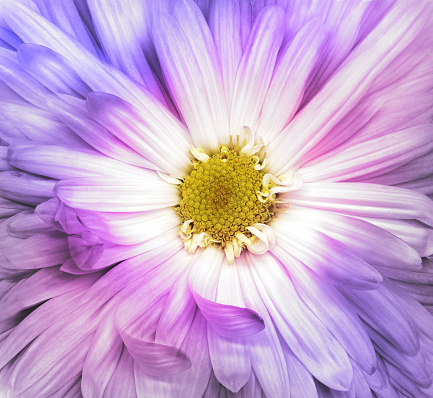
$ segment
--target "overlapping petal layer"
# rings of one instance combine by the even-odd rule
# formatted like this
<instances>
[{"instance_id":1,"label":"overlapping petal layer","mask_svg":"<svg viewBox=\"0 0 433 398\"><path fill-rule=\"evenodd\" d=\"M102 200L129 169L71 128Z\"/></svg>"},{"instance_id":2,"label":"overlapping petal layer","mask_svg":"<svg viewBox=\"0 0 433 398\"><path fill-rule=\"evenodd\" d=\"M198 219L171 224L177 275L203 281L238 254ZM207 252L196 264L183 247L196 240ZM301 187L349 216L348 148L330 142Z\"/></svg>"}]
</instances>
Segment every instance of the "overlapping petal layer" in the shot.
<instances>
[{"instance_id":1,"label":"overlapping petal layer","mask_svg":"<svg viewBox=\"0 0 433 398\"><path fill-rule=\"evenodd\" d=\"M7 0L0 5L0 394L9 397L198 397L292 398L341 397L433 397L433 179L433 60L433 6L429 0L325 1L320 2L223 0L197 1ZM283 185L289 180L298 182L277 192L272 219L265 227L276 239L257 255L245 250L229 265L223 251L202 243L193 255L187 252L177 234L183 221L175 209L180 199L178 184L191 170L191 144L212 153L249 128L252 132L252 145L265 145L265 172L274 174Z\"/></svg>"}]
</instances>

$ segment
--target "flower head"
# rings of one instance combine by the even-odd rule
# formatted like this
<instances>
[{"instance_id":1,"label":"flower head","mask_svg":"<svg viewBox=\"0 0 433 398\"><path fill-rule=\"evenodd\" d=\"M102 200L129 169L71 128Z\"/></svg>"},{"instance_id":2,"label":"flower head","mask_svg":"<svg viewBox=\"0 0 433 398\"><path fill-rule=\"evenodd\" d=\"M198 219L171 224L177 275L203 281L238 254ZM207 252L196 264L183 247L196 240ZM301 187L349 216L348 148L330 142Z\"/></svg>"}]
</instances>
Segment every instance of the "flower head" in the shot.
<instances>
[{"instance_id":1,"label":"flower head","mask_svg":"<svg viewBox=\"0 0 433 398\"><path fill-rule=\"evenodd\" d=\"M432 397L433 344L432 291L433 219L432 184L433 128L432 2L425 0L276 1L216 0L207 1L69 0L13 0L0 3L0 259L0 388L5 397L239 397Z\"/></svg>"}]
</instances>

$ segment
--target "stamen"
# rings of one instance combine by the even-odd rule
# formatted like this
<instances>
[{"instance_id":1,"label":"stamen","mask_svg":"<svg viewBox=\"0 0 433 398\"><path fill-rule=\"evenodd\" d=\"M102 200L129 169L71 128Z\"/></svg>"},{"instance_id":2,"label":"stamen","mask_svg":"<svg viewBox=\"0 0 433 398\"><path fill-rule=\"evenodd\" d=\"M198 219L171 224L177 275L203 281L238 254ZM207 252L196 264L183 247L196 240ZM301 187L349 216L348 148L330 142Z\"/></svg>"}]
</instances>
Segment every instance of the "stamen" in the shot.
<instances>
[{"instance_id":1,"label":"stamen","mask_svg":"<svg viewBox=\"0 0 433 398\"><path fill-rule=\"evenodd\" d=\"M233 144L233 136L231 136L228 146L221 145L217 153L210 155L200 148L192 148L191 153L197 161L192 162L193 169L190 174L186 176L180 186L181 196L178 211L183 220L180 234L185 244L185 248L192 253L198 248L204 248L212 244L217 245L224 249L229 263L233 262L235 257L239 256L244 247L256 254L262 254L271 248L275 239L271 228L266 225L271 219L276 208L274 201L278 192L275 188L288 189L283 184L281 180L270 174L265 174L261 171L265 166L267 160L257 155L262 152L263 145L253 145L252 134L249 129L245 129L244 133L246 137L244 145L240 147L240 136L236 135L236 145Z\"/></svg>"}]
</instances>

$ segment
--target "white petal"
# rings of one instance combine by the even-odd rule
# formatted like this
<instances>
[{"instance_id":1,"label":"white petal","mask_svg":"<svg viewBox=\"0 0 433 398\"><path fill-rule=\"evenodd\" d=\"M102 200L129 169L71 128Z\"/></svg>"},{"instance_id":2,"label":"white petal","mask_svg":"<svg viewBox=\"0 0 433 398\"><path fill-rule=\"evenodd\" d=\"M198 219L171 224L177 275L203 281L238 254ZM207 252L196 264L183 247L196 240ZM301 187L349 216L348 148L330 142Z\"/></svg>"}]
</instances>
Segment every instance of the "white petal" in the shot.
<instances>
[{"instance_id":1,"label":"white petal","mask_svg":"<svg viewBox=\"0 0 433 398\"><path fill-rule=\"evenodd\" d=\"M365 221L360 219L340 215L335 213L300 207L296 206L292 206L289 212L280 215L280 219L290 225L292 222L304 225L324 233L334 239L341 242L350 249L353 254L374 265L382 265L388 267L415 268L419 268L421 261L420 256L407 244L402 240L387 231Z\"/></svg>"},{"instance_id":2,"label":"white petal","mask_svg":"<svg viewBox=\"0 0 433 398\"><path fill-rule=\"evenodd\" d=\"M273 159L271 173L282 174L290 167L294 165L327 134L349 112L354 108L365 94L376 77L406 48L410 45L422 27L422 23L414 23L423 12L423 7L408 7L402 3L397 3L377 26L370 35L355 48L328 82L316 96L301 110L293 121L280 135L267 146L268 155Z\"/></svg>"},{"instance_id":3,"label":"white petal","mask_svg":"<svg viewBox=\"0 0 433 398\"><path fill-rule=\"evenodd\" d=\"M109 130L121 140L148 160L157 166L159 171L163 171L177 177L183 177L186 169L191 164L187 155L190 147L188 140L184 138L182 130L177 129L170 121L153 120L141 109L136 108L132 105L118 97L109 94L101 93L91 93L87 99L87 107L91 116Z\"/></svg>"},{"instance_id":4,"label":"white petal","mask_svg":"<svg viewBox=\"0 0 433 398\"><path fill-rule=\"evenodd\" d=\"M225 97L227 108L230 112L236 75L242 56L242 39L241 31L244 23L241 19L241 7L238 0L220 0L222 1L212 2L211 4L209 20L209 26L213 36L221 67Z\"/></svg>"},{"instance_id":5,"label":"white petal","mask_svg":"<svg viewBox=\"0 0 433 398\"><path fill-rule=\"evenodd\" d=\"M308 164L300 168L297 172L302 175L304 182L329 181L341 181L353 179L362 176L367 176L372 173L382 173L398 167L430 151L433 146L433 138L430 125L421 125L390 134L370 140L361 143L342 150L339 148L331 153L327 153L323 160L320 158L314 160L314 164L310 166Z\"/></svg>"},{"instance_id":6,"label":"white petal","mask_svg":"<svg viewBox=\"0 0 433 398\"><path fill-rule=\"evenodd\" d=\"M258 136L265 137L270 141L278 135L282 130L291 120L299 106L307 83L307 78L318 56L318 48L323 39L321 38L322 34L320 26L312 26L317 23L314 21L304 27L295 37L281 52L277 61L272 79L263 106L260 116L260 120L257 129Z\"/></svg>"},{"instance_id":7,"label":"white petal","mask_svg":"<svg viewBox=\"0 0 433 398\"><path fill-rule=\"evenodd\" d=\"M338 390L348 390L353 374L346 352L331 334L327 330L316 316L303 302L297 294L288 276L284 274L280 267L270 255L265 254L260 257L260 264L251 263L253 277L261 296L270 312L272 318L289 347L309 371L319 380L331 388ZM266 268L262 267L265 262Z\"/></svg>"},{"instance_id":8,"label":"white petal","mask_svg":"<svg viewBox=\"0 0 433 398\"><path fill-rule=\"evenodd\" d=\"M219 382L231 391L236 393L244 386L249 379L251 374L251 362L249 352L249 345L247 341L243 339L233 338L229 338L221 336L208 323L208 332L207 330L210 356L213 370Z\"/></svg>"},{"instance_id":9,"label":"white petal","mask_svg":"<svg viewBox=\"0 0 433 398\"><path fill-rule=\"evenodd\" d=\"M250 337L250 351L252 367L266 396L278 398L286 397L289 386L288 372L279 336L266 307L257 289L251 273L250 264L246 262L244 257L239 257L231 267L235 267L239 275L239 279L241 283L242 293L245 303L263 316L266 326L263 332Z\"/></svg>"},{"instance_id":10,"label":"white petal","mask_svg":"<svg viewBox=\"0 0 433 398\"><path fill-rule=\"evenodd\" d=\"M143 242L157 236L164 234L173 229L180 226L180 219L173 208L162 209L136 213L120 213L85 211L79 211L79 216L82 223L88 227L100 237L111 242L123 245L131 245Z\"/></svg>"},{"instance_id":11,"label":"white petal","mask_svg":"<svg viewBox=\"0 0 433 398\"><path fill-rule=\"evenodd\" d=\"M220 72L217 67L218 61L213 41L208 27L202 15L199 15L199 9L191 2L186 0L182 3L176 3L174 18L161 15L155 37L156 48L164 75L172 95L180 112L188 125L194 144L207 150L216 150L218 145L228 141L228 118ZM182 47L182 51L177 50Z\"/></svg>"},{"instance_id":12,"label":"white petal","mask_svg":"<svg viewBox=\"0 0 433 398\"><path fill-rule=\"evenodd\" d=\"M88 210L114 212L129 212L146 211L168 207L176 205L179 200L179 192L173 185L169 184L162 180L155 174L150 173L144 178L96 177L78 178L74 178L63 180L57 183L55 189L56 195L66 204L72 207Z\"/></svg>"},{"instance_id":13,"label":"white petal","mask_svg":"<svg viewBox=\"0 0 433 398\"><path fill-rule=\"evenodd\" d=\"M284 13L281 8L276 6L267 8L260 14L254 25L237 73L233 97L230 124L230 130L231 134L239 134L243 131L244 125L254 129L258 120L274 69L276 59L284 34Z\"/></svg>"},{"instance_id":14,"label":"white petal","mask_svg":"<svg viewBox=\"0 0 433 398\"><path fill-rule=\"evenodd\" d=\"M358 183L321 183L304 183L300 189L281 196L290 204L320 209L333 211L354 216L365 217L399 219L417 219L429 225L433 225L433 202L424 195L405 189L374 184Z\"/></svg>"},{"instance_id":15,"label":"white petal","mask_svg":"<svg viewBox=\"0 0 433 398\"><path fill-rule=\"evenodd\" d=\"M366 262L352 253L348 247L324 234L309 228L305 227L300 223L289 223L282 219L276 219L273 223L277 239L277 246L271 251L284 263L290 263L294 257L322 277L328 277L334 280L358 289L370 289L378 287L382 279L382 275Z\"/></svg>"}]
</instances>

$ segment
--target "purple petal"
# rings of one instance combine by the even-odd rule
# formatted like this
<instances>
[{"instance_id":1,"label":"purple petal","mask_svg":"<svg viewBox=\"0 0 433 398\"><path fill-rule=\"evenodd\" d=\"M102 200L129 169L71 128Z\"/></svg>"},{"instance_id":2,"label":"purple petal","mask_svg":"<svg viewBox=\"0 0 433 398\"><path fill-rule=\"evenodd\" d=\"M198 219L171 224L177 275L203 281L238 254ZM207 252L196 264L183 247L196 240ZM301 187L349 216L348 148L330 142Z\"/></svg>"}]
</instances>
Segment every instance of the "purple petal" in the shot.
<instances>
[{"instance_id":1,"label":"purple petal","mask_svg":"<svg viewBox=\"0 0 433 398\"><path fill-rule=\"evenodd\" d=\"M191 367L191 362L187 355L179 349L175 347L143 341L133 337L124 331L121 336L129 352L135 361L145 372L155 376L162 375L173 374L185 371Z\"/></svg>"},{"instance_id":2,"label":"purple petal","mask_svg":"<svg viewBox=\"0 0 433 398\"><path fill-rule=\"evenodd\" d=\"M95 235L90 232L84 232L78 235L68 236L68 247L72 258L78 267L85 270L92 268L102 255L104 250L104 245Z\"/></svg>"},{"instance_id":3,"label":"purple petal","mask_svg":"<svg viewBox=\"0 0 433 398\"><path fill-rule=\"evenodd\" d=\"M137 108L118 97L104 93L91 93L87 100L87 107L91 116L129 146L154 164L158 166L158 170L164 171L174 176L183 176L189 161L187 154L189 150L189 143L184 134L183 127L168 118L168 111L165 116L146 113L144 107Z\"/></svg>"},{"instance_id":4,"label":"purple petal","mask_svg":"<svg viewBox=\"0 0 433 398\"><path fill-rule=\"evenodd\" d=\"M247 308L243 308L229 305L220 304L206 299L193 291L193 295L203 315L216 332L222 336L231 338L236 337L244 337L253 335L262 331L265 327L263 319L254 311Z\"/></svg>"},{"instance_id":5,"label":"purple petal","mask_svg":"<svg viewBox=\"0 0 433 398\"><path fill-rule=\"evenodd\" d=\"M40 178L24 172L16 171L0 172L0 195L8 199L31 205L37 205L54 196L53 189L56 181L51 179Z\"/></svg>"},{"instance_id":6,"label":"purple petal","mask_svg":"<svg viewBox=\"0 0 433 398\"><path fill-rule=\"evenodd\" d=\"M70 65L66 59L48 48L42 46L30 44L24 44L19 47L17 55L19 63L34 77L52 91L56 93L62 93L76 96L77 94L84 97L92 90L83 82Z\"/></svg>"}]
</instances>

